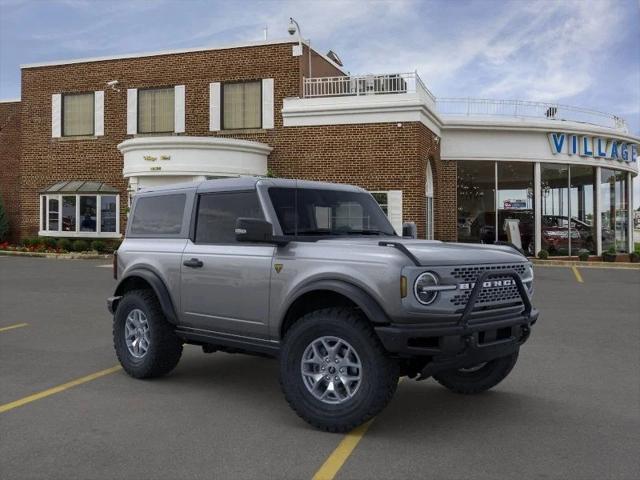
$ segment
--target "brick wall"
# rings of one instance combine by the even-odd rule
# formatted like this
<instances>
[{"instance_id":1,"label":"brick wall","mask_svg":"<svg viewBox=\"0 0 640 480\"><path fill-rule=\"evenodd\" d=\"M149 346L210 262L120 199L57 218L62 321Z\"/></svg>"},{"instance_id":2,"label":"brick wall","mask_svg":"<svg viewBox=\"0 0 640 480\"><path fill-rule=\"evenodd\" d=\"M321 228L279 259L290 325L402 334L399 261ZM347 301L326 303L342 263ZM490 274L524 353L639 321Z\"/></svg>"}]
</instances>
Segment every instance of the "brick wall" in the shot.
<instances>
[{"instance_id":1,"label":"brick wall","mask_svg":"<svg viewBox=\"0 0 640 480\"><path fill-rule=\"evenodd\" d=\"M20 102L1 102L0 107L0 192L9 221L9 239L14 241L17 237L19 221L19 209L20 205L19 198L20 168L20 135L21 131L20 124Z\"/></svg>"}]
</instances>

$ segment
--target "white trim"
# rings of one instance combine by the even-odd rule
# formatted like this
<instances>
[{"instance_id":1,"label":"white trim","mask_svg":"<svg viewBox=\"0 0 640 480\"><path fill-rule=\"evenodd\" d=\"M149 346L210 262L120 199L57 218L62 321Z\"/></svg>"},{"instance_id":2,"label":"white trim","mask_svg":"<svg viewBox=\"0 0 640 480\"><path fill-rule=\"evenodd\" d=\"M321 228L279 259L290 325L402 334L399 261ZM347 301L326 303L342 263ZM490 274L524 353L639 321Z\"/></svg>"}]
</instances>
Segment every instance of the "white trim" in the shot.
<instances>
[{"instance_id":1,"label":"white trim","mask_svg":"<svg viewBox=\"0 0 640 480\"><path fill-rule=\"evenodd\" d=\"M434 187L433 174L430 160L427 160L426 178L425 187L426 210L425 213L425 238L429 240L433 240L435 235L435 220L434 216L435 212L434 197Z\"/></svg>"},{"instance_id":2,"label":"white trim","mask_svg":"<svg viewBox=\"0 0 640 480\"><path fill-rule=\"evenodd\" d=\"M0 103L17 103L21 101L21 98L19 97L15 98L0 99Z\"/></svg>"},{"instance_id":3,"label":"white trim","mask_svg":"<svg viewBox=\"0 0 640 480\"><path fill-rule=\"evenodd\" d=\"M284 98L282 112L284 126L306 126L381 123L397 123L400 129L403 122L421 122L439 137L442 124L437 116L427 103L423 95L419 93L406 93L404 94L376 95L367 95L352 97L329 97L301 98L292 97Z\"/></svg>"},{"instance_id":4,"label":"white trim","mask_svg":"<svg viewBox=\"0 0 640 480\"><path fill-rule=\"evenodd\" d=\"M633 199L634 195L633 188L633 176L627 173L627 179L628 205L627 209L628 221L628 253L634 252L634 207Z\"/></svg>"},{"instance_id":5,"label":"white trim","mask_svg":"<svg viewBox=\"0 0 640 480\"><path fill-rule=\"evenodd\" d=\"M209 84L209 131L221 131L221 86L220 82L214 82Z\"/></svg>"},{"instance_id":6,"label":"white trim","mask_svg":"<svg viewBox=\"0 0 640 480\"><path fill-rule=\"evenodd\" d=\"M94 91L94 136L104 136L104 91Z\"/></svg>"},{"instance_id":7,"label":"white trim","mask_svg":"<svg viewBox=\"0 0 640 480\"><path fill-rule=\"evenodd\" d=\"M596 254L600 256L602 253L602 222L601 215L602 211L601 186L601 167L596 167L595 183L594 187L595 203L594 207L595 209L595 217L596 239Z\"/></svg>"},{"instance_id":8,"label":"white trim","mask_svg":"<svg viewBox=\"0 0 640 480\"><path fill-rule=\"evenodd\" d=\"M44 231L42 230L38 232L38 236L46 237L69 238L89 238L93 239L102 238L106 238L113 239L122 237L122 234L118 233L108 232L103 233L101 232L83 232L53 231Z\"/></svg>"},{"instance_id":9,"label":"white trim","mask_svg":"<svg viewBox=\"0 0 640 480\"><path fill-rule=\"evenodd\" d=\"M52 138L60 138L62 135L62 94L52 94L51 107L51 134Z\"/></svg>"},{"instance_id":10,"label":"white trim","mask_svg":"<svg viewBox=\"0 0 640 480\"><path fill-rule=\"evenodd\" d=\"M133 135L137 134L137 89L133 88L131 89L127 89L127 135Z\"/></svg>"},{"instance_id":11,"label":"white trim","mask_svg":"<svg viewBox=\"0 0 640 480\"><path fill-rule=\"evenodd\" d=\"M185 133L185 85L176 85L174 88L174 133Z\"/></svg>"},{"instance_id":12,"label":"white trim","mask_svg":"<svg viewBox=\"0 0 640 480\"><path fill-rule=\"evenodd\" d=\"M534 241L534 250L533 254L535 257L542 248L541 244L542 212L541 210L542 206L542 201L541 194L542 196L541 183L541 167L540 162L535 162L534 167Z\"/></svg>"},{"instance_id":13,"label":"white trim","mask_svg":"<svg viewBox=\"0 0 640 480\"><path fill-rule=\"evenodd\" d=\"M24 64L20 65L21 69L35 68L53 66L104 61L135 58L170 55L197 52L222 50L247 47L255 47L282 44L298 43L298 39L281 39L267 41L236 43L217 46L201 47L145 52L106 56L81 58L75 59L53 61Z\"/></svg>"},{"instance_id":14,"label":"white trim","mask_svg":"<svg viewBox=\"0 0 640 480\"><path fill-rule=\"evenodd\" d=\"M391 224L398 235L402 235L403 225L403 190L387 190L387 215Z\"/></svg>"},{"instance_id":15,"label":"white trim","mask_svg":"<svg viewBox=\"0 0 640 480\"><path fill-rule=\"evenodd\" d=\"M267 78L262 80L262 129L273 129L275 121L274 114L274 78Z\"/></svg>"}]
</instances>

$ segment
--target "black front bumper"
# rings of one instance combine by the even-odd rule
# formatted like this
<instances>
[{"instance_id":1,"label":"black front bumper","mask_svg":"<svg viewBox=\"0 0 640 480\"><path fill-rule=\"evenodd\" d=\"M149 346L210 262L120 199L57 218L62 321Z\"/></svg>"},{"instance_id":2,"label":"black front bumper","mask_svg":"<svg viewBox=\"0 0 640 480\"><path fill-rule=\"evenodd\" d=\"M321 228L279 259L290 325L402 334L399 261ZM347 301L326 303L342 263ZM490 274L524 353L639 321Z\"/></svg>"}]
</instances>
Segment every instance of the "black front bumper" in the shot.
<instances>
[{"instance_id":1,"label":"black front bumper","mask_svg":"<svg viewBox=\"0 0 640 480\"><path fill-rule=\"evenodd\" d=\"M536 323L539 313L531 305L528 294L519 276L514 272L490 272L480 274L464 310L456 321L442 324L392 324L375 327L375 331L388 352L406 358L423 358L426 366L420 374L423 378L439 371L468 367L514 353L529 337L532 325ZM521 307L510 313L498 314L494 311L479 312L475 308L476 301L485 281L494 276L510 276L515 280L522 302Z\"/></svg>"}]
</instances>

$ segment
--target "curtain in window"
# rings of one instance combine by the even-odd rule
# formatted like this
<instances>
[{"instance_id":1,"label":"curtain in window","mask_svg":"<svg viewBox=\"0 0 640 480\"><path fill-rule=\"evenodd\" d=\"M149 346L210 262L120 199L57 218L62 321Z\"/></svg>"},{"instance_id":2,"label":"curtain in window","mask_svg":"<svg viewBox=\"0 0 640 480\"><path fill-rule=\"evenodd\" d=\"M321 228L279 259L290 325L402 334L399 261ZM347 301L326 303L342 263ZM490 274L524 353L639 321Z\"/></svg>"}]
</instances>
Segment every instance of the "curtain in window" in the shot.
<instances>
[{"instance_id":1,"label":"curtain in window","mask_svg":"<svg viewBox=\"0 0 640 480\"><path fill-rule=\"evenodd\" d=\"M224 129L236 129L261 128L261 82L234 83L223 85L223 113L224 111L223 126Z\"/></svg>"},{"instance_id":2,"label":"curtain in window","mask_svg":"<svg viewBox=\"0 0 640 480\"><path fill-rule=\"evenodd\" d=\"M138 90L138 133L144 133L169 132L174 132L174 88L166 88L162 89Z\"/></svg>"},{"instance_id":3,"label":"curtain in window","mask_svg":"<svg viewBox=\"0 0 640 480\"><path fill-rule=\"evenodd\" d=\"M91 93L63 95L63 136L72 136L93 135L94 131L94 92Z\"/></svg>"}]
</instances>

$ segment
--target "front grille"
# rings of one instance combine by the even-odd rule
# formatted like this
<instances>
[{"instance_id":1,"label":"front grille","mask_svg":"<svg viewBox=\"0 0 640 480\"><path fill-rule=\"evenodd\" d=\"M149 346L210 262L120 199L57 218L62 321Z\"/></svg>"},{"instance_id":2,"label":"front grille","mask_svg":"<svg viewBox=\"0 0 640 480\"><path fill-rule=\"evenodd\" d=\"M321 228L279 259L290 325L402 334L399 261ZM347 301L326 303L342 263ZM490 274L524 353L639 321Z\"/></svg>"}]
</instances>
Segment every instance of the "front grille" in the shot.
<instances>
[{"instance_id":1,"label":"front grille","mask_svg":"<svg viewBox=\"0 0 640 480\"><path fill-rule=\"evenodd\" d=\"M475 305L479 307L485 307L488 305L502 306L506 304L513 304L522 302L517 286L515 285L485 287L481 289L477 298ZM508 270L516 272L522 279L526 270L526 264L520 263L516 264L484 265L457 267L451 270L450 275L457 280L466 283L474 283L480 274L487 271L496 272ZM450 301L454 306L464 307L467 303L471 294L471 289L466 291L453 295ZM490 281L513 279L508 276L502 277L498 276L496 277L491 277Z\"/></svg>"},{"instance_id":2,"label":"front grille","mask_svg":"<svg viewBox=\"0 0 640 480\"><path fill-rule=\"evenodd\" d=\"M476 301L476 305L499 303L512 303L521 301L517 286L511 284L510 286L488 287L482 289L479 294ZM456 306L465 306L471 294L471 289L461 294L458 294L451 298L451 303ZM500 280L500 278L492 278L492 280Z\"/></svg>"},{"instance_id":3,"label":"front grille","mask_svg":"<svg viewBox=\"0 0 640 480\"><path fill-rule=\"evenodd\" d=\"M519 263L521 264L503 265L486 265L462 267L457 267L451 271L451 276L456 279L465 282L474 282L477 278L479 274L488 271L512 270L519 274L521 278L525 272L525 264Z\"/></svg>"}]
</instances>

